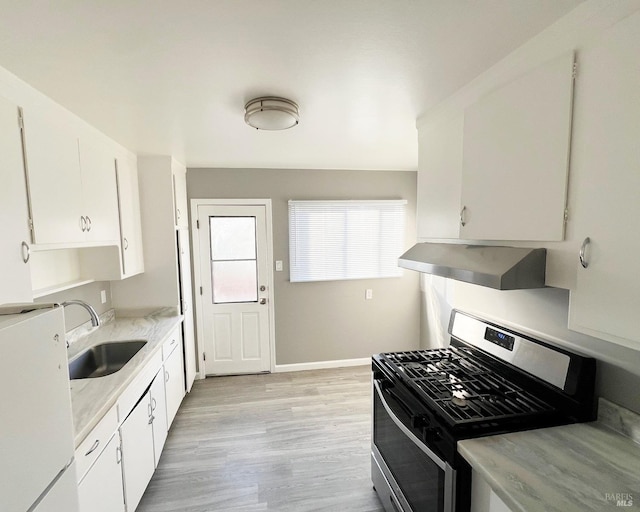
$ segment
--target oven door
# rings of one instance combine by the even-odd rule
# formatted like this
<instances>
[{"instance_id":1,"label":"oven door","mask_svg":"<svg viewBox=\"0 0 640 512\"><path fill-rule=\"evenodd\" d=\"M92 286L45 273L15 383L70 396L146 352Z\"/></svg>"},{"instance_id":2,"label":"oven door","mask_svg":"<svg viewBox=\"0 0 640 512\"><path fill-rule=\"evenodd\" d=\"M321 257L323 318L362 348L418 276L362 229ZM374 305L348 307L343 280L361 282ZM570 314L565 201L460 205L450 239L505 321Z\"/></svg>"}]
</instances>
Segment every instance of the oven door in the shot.
<instances>
[{"instance_id":1,"label":"oven door","mask_svg":"<svg viewBox=\"0 0 640 512\"><path fill-rule=\"evenodd\" d=\"M420 433L411 427L411 415L406 402L397 391L385 392L379 381L374 380L373 404L372 479L377 492L387 511L392 512L453 512L455 508L455 471L447 462L443 460L415 435Z\"/></svg>"}]
</instances>

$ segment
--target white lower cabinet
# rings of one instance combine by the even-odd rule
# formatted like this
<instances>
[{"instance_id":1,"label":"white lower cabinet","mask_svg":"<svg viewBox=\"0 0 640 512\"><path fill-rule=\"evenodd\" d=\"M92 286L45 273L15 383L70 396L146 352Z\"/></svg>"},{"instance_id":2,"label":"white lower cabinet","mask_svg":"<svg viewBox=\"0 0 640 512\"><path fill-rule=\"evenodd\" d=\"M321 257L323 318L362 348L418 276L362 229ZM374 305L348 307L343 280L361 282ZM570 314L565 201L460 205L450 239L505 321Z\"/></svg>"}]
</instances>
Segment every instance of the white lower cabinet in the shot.
<instances>
[{"instance_id":1,"label":"white lower cabinet","mask_svg":"<svg viewBox=\"0 0 640 512\"><path fill-rule=\"evenodd\" d=\"M473 470L472 473L472 491L470 512L513 512L493 490L488 483L477 471Z\"/></svg>"},{"instance_id":2,"label":"white lower cabinet","mask_svg":"<svg viewBox=\"0 0 640 512\"><path fill-rule=\"evenodd\" d=\"M167 424L170 427L185 394L182 339L178 330L174 333L177 340L176 345L165 360L164 364L165 378L166 404Z\"/></svg>"},{"instance_id":3,"label":"white lower cabinet","mask_svg":"<svg viewBox=\"0 0 640 512\"><path fill-rule=\"evenodd\" d=\"M166 397L164 377L164 368L160 368L150 388L151 401L152 421L155 467L157 467L168 433L168 428L166 404Z\"/></svg>"},{"instance_id":4,"label":"white lower cabinet","mask_svg":"<svg viewBox=\"0 0 640 512\"><path fill-rule=\"evenodd\" d=\"M169 427L175 416L185 393L182 340L179 327L170 334L160 351L156 352L120 396L116 405L109 410L75 451L78 468L80 512L135 512L159 462L167 437Z\"/></svg>"},{"instance_id":5,"label":"white lower cabinet","mask_svg":"<svg viewBox=\"0 0 640 512\"><path fill-rule=\"evenodd\" d=\"M78 485L80 512L124 512L125 508L123 492L123 482L121 466L120 438L117 432L111 438L98 458Z\"/></svg>"},{"instance_id":6,"label":"white lower cabinet","mask_svg":"<svg viewBox=\"0 0 640 512\"><path fill-rule=\"evenodd\" d=\"M120 434L122 439L124 492L127 511L132 512L136 509L155 470L155 463L152 410L150 391L147 391L122 424L120 428Z\"/></svg>"}]
</instances>

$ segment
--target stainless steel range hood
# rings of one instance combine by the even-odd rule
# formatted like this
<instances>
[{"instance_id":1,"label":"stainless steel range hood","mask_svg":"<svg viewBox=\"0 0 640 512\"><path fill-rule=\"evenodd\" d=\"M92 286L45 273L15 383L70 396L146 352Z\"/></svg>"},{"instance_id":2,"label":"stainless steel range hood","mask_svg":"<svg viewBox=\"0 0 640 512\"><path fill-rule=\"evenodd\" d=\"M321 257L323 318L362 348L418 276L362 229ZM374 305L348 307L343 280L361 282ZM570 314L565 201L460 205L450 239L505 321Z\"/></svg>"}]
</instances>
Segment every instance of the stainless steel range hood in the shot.
<instances>
[{"instance_id":1,"label":"stainless steel range hood","mask_svg":"<svg viewBox=\"0 0 640 512\"><path fill-rule=\"evenodd\" d=\"M400 267L501 290L541 288L545 286L546 249L537 249L496 246L489 246L440 243L418 243L401 256L398 263Z\"/></svg>"}]
</instances>

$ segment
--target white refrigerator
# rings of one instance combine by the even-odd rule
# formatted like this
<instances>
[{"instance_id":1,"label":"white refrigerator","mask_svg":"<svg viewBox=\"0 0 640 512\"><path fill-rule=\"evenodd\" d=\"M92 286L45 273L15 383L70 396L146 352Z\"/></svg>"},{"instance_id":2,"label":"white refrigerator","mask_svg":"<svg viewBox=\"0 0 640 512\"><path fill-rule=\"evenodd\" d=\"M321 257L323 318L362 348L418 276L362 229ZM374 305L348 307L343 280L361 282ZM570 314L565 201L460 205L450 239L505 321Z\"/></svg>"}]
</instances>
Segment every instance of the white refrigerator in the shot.
<instances>
[{"instance_id":1,"label":"white refrigerator","mask_svg":"<svg viewBox=\"0 0 640 512\"><path fill-rule=\"evenodd\" d=\"M21 314L4 315L7 310L0 307L0 461L0 512L78 512L78 505L70 392L63 313L61 307L51 307Z\"/></svg>"}]
</instances>

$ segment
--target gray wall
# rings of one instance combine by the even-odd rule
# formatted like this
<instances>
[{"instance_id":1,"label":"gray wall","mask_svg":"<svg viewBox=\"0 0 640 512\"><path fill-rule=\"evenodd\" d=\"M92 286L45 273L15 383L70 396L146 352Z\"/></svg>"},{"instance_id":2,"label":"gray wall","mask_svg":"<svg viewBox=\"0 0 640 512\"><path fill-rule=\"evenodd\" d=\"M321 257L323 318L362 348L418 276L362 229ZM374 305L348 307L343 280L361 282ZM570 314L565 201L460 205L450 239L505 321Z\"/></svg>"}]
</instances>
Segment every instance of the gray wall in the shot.
<instances>
[{"instance_id":1,"label":"gray wall","mask_svg":"<svg viewBox=\"0 0 640 512\"><path fill-rule=\"evenodd\" d=\"M408 200L406 245L411 246L415 240L416 172L373 171L239 169L187 169L188 198L240 199L247 198L268 198L272 199L274 259L284 261L284 272L274 272L275 308L276 365L362 358L378 352L415 349L419 347L420 339L419 274L406 270L402 278L304 283L289 283L288 219L287 200L292 199L302 200L321 199L404 199ZM373 300L365 300L365 291L368 287L373 290Z\"/></svg>"},{"instance_id":2,"label":"gray wall","mask_svg":"<svg viewBox=\"0 0 640 512\"><path fill-rule=\"evenodd\" d=\"M440 310L447 312L453 307L493 320L545 339L565 348L594 357L598 360L596 394L613 402L640 413L640 350L632 350L610 342L572 331L567 328L569 300L569 291L557 288L547 288L536 290L499 291L469 284L450 281L443 285L444 278L424 279L424 294L428 303L433 303L433 296ZM437 318L430 325L440 324ZM433 330L432 337L437 336Z\"/></svg>"}]
</instances>

